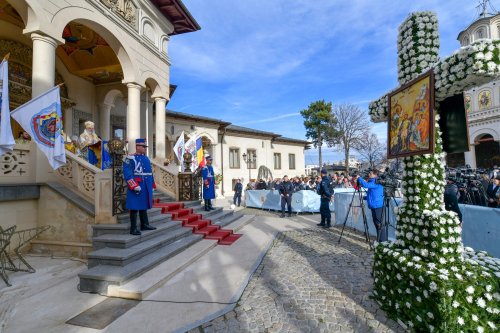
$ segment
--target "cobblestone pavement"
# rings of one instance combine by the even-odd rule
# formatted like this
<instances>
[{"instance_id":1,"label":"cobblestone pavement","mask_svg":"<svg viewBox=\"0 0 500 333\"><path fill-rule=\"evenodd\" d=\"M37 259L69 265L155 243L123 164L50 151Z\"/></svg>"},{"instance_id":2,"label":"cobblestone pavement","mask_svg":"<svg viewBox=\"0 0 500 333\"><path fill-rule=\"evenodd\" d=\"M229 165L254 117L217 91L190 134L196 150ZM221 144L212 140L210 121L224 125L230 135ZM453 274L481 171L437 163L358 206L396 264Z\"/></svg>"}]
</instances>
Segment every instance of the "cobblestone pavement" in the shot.
<instances>
[{"instance_id":1,"label":"cobblestone pavement","mask_svg":"<svg viewBox=\"0 0 500 333\"><path fill-rule=\"evenodd\" d=\"M387 318L376 302L370 299L373 281L370 275L372 263L372 256L362 235L348 232L338 245L339 229L334 227L329 231L318 229L284 232L278 236L249 283L234 310L194 329L189 333L234 332L405 332L397 323Z\"/></svg>"}]
</instances>

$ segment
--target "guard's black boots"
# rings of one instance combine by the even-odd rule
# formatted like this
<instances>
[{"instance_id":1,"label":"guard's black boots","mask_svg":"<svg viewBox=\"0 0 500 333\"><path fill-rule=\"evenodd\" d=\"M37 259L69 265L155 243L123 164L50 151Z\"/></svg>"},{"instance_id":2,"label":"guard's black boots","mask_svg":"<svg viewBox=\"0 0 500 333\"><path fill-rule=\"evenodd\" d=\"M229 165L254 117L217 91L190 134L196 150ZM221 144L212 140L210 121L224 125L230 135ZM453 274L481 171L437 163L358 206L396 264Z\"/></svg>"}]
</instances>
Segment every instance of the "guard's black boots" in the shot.
<instances>
[{"instance_id":1,"label":"guard's black boots","mask_svg":"<svg viewBox=\"0 0 500 333\"><path fill-rule=\"evenodd\" d=\"M321 223L320 223L316 225L322 227L325 226L325 221L323 220L322 219Z\"/></svg>"},{"instance_id":2,"label":"guard's black boots","mask_svg":"<svg viewBox=\"0 0 500 333\"><path fill-rule=\"evenodd\" d=\"M133 235L141 235L141 232L137 229L137 225L136 221L131 221L130 234Z\"/></svg>"},{"instance_id":3,"label":"guard's black boots","mask_svg":"<svg viewBox=\"0 0 500 333\"><path fill-rule=\"evenodd\" d=\"M331 227L331 221L327 221L327 224L322 228L326 228L326 229Z\"/></svg>"},{"instance_id":4,"label":"guard's black boots","mask_svg":"<svg viewBox=\"0 0 500 333\"><path fill-rule=\"evenodd\" d=\"M141 230L156 230L157 228L152 226L148 223L141 223Z\"/></svg>"},{"instance_id":5,"label":"guard's black boots","mask_svg":"<svg viewBox=\"0 0 500 333\"><path fill-rule=\"evenodd\" d=\"M210 211L209 205L207 200L204 201L205 205L205 209L204 207L205 211Z\"/></svg>"}]
</instances>

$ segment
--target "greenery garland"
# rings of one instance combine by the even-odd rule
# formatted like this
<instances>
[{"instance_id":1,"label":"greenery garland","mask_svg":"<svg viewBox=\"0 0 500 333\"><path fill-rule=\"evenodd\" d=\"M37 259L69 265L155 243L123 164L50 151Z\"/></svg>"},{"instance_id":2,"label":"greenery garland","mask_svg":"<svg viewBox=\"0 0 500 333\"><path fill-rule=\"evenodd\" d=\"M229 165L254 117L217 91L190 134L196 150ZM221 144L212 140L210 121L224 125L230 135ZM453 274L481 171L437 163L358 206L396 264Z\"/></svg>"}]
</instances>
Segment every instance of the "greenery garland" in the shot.
<instances>
[{"instance_id":1,"label":"greenery garland","mask_svg":"<svg viewBox=\"0 0 500 333\"><path fill-rule=\"evenodd\" d=\"M444 154L438 125L436 120L436 130L435 153L404 158L405 168L403 179L403 189L404 201L397 213L396 241L392 243L385 242L377 245L375 249L374 275L375 281L373 296L392 319L397 320L409 330L415 332L498 332L500 328L500 260L489 256L484 252L477 252L469 248L464 249L461 240L461 227L456 213L445 211L443 201L445 180L444 175ZM412 14L400 27L400 41L408 42L420 39L419 27L421 22L425 24L425 29L437 29L435 15L429 12ZM400 83L403 84L418 75L418 69L425 68L420 62L419 67L414 70L400 72ZM449 86L450 79L441 79L441 89L455 89L453 85ZM403 66L414 63L404 58ZM374 103L383 105L384 98ZM415 38L407 38L409 30ZM431 31L426 31L427 35L436 35ZM413 53L413 57L420 57L418 53ZM483 67L474 71L487 70ZM496 63L500 63L496 54ZM433 68L442 68L441 64ZM428 47L440 44L434 43Z\"/></svg>"}]
</instances>

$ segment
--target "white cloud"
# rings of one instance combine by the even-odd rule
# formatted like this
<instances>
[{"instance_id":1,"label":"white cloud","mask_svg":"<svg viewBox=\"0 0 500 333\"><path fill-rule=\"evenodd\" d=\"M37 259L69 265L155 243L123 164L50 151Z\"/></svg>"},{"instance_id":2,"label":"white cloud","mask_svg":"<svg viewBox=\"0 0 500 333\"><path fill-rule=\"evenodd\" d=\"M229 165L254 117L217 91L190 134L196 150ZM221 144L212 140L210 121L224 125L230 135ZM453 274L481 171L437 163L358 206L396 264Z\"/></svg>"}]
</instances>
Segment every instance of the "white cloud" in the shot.
<instances>
[{"instance_id":1,"label":"white cloud","mask_svg":"<svg viewBox=\"0 0 500 333\"><path fill-rule=\"evenodd\" d=\"M242 123L240 124L243 125L254 124L261 123L265 123L277 120L293 117L300 116L300 113L296 112L294 113L284 114L272 117L262 119L254 120Z\"/></svg>"}]
</instances>

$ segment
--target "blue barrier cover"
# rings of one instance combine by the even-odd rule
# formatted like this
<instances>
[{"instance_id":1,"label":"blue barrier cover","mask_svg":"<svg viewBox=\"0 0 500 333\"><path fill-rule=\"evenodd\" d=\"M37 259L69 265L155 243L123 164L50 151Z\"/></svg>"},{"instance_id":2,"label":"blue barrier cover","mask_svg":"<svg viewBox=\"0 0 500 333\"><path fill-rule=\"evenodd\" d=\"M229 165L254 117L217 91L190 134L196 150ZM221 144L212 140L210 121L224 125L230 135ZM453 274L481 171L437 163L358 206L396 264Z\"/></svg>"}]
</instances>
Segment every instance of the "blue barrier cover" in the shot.
<instances>
[{"instance_id":1,"label":"blue barrier cover","mask_svg":"<svg viewBox=\"0 0 500 333\"><path fill-rule=\"evenodd\" d=\"M495 257L500 258L500 209L468 205L459 205L463 216L462 239L464 246L469 246L477 250L483 250ZM354 194L354 189L335 189L334 201L330 203L330 210L335 213L335 225L343 224L346 218L348 208L352 201L352 210L345 224L364 233L364 227L358 194ZM246 206L251 207L274 210L281 210L280 196L278 190L245 190ZM299 191L292 194L292 212L319 212L320 202L320 196L312 191ZM396 221L395 206L401 204L402 199L391 200L388 211L390 224L388 234L390 240L395 240ZM376 230L373 224L371 213L365 202L365 212L370 235L375 236Z\"/></svg>"},{"instance_id":2,"label":"blue barrier cover","mask_svg":"<svg viewBox=\"0 0 500 333\"><path fill-rule=\"evenodd\" d=\"M469 205L459 205L463 218L462 241L464 245L479 250L487 251L491 255L500 259L500 209ZM353 194L343 193L335 193L335 223L340 225L344 223L349 206L353 197ZM347 221L347 226L352 227L364 233L363 220L361 216L361 208L357 207L353 207ZM392 199L390 205L389 214L391 226L389 228L389 239L394 241L395 237L396 217L394 213L394 207L401 204L402 199L397 198L396 203ZM372 219L371 212L367 206L365 201L365 209L370 235L375 236L376 232ZM359 206L359 199L356 195L352 206Z\"/></svg>"}]
</instances>

